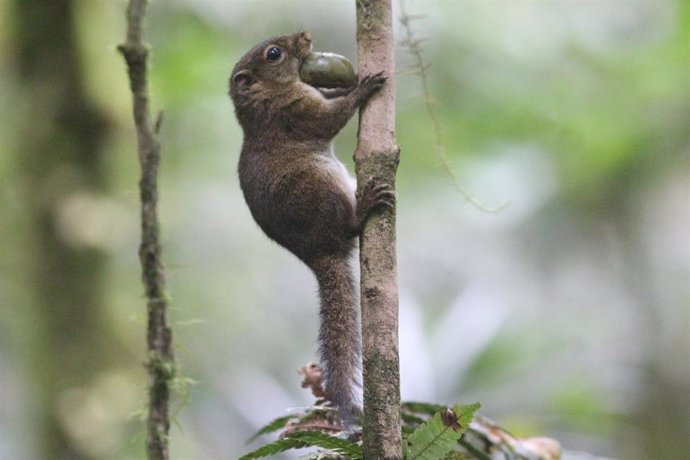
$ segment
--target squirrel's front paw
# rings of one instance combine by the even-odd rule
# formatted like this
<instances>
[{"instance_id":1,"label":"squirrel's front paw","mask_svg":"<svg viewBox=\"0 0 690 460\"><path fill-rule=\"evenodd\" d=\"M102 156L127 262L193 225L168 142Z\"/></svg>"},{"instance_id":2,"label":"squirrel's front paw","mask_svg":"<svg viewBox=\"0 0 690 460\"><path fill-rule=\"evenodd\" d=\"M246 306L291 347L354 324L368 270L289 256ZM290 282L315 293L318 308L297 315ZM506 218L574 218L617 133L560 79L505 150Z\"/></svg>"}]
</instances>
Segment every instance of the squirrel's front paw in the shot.
<instances>
[{"instance_id":1,"label":"squirrel's front paw","mask_svg":"<svg viewBox=\"0 0 690 460\"><path fill-rule=\"evenodd\" d=\"M365 76L361 78L358 84L358 88L368 97L381 89L384 85L387 80L387 76L383 75L383 72L379 72L375 74L370 74Z\"/></svg>"}]
</instances>

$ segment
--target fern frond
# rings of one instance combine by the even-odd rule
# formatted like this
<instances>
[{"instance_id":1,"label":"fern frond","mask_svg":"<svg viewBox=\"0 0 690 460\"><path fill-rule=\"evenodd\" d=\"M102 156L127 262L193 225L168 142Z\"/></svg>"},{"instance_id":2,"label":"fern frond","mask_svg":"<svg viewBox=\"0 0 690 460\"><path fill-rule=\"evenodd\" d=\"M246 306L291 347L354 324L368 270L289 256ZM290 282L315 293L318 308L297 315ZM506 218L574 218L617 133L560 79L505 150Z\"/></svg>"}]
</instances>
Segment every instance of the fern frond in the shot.
<instances>
[{"instance_id":1,"label":"fern frond","mask_svg":"<svg viewBox=\"0 0 690 460\"><path fill-rule=\"evenodd\" d=\"M329 450L342 455L351 460L363 460L363 454L361 446L348 440L319 432L296 432L286 437L265 445L258 449L241 457L240 460L251 460L261 458L295 448L318 447Z\"/></svg>"},{"instance_id":2,"label":"fern frond","mask_svg":"<svg viewBox=\"0 0 690 460\"><path fill-rule=\"evenodd\" d=\"M260 436L274 432L280 429L285 427L286 422L291 419L296 418L294 415L287 415L285 416L279 417L266 424L247 440L247 444L248 444L256 440Z\"/></svg>"},{"instance_id":3,"label":"fern frond","mask_svg":"<svg viewBox=\"0 0 690 460\"><path fill-rule=\"evenodd\" d=\"M453 449L464 432L468 427L480 405L478 403L470 405L457 405L436 413L411 434L407 438L404 444L405 458L409 460L435 460L443 458Z\"/></svg>"}]
</instances>

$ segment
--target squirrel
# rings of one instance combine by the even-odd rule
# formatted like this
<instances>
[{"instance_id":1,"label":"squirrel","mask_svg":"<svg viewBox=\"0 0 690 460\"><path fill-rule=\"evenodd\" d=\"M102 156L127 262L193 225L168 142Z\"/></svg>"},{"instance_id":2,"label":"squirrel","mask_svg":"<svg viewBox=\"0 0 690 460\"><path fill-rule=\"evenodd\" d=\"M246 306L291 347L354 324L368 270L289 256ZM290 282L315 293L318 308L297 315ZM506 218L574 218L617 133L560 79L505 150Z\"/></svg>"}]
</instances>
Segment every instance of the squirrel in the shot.
<instances>
[{"instance_id":1,"label":"squirrel","mask_svg":"<svg viewBox=\"0 0 690 460\"><path fill-rule=\"evenodd\" d=\"M357 247L357 239L370 215L394 204L394 193L387 184L375 184L372 178L356 197L356 182L335 155L331 144L335 136L362 105L383 87L387 77L379 73L361 78L350 88L325 89L312 87L302 81L299 74L300 66L313 49L310 33L301 33L272 37L256 45L237 62L230 77L230 95L244 136L238 167L241 190L254 219L266 235L301 259L315 274L319 286L320 308L319 348L325 383L327 400L337 408L343 427L351 428L360 412L361 370L362 363L358 297L351 259Z\"/></svg>"}]
</instances>

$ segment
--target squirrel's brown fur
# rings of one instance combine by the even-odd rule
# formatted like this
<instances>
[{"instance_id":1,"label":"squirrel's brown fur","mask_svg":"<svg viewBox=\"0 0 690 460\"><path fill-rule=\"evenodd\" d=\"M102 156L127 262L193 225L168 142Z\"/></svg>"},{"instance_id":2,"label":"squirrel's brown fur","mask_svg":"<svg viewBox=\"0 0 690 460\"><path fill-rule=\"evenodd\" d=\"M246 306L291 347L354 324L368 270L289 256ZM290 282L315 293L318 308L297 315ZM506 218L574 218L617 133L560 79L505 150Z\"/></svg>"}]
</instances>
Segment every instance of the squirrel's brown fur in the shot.
<instances>
[{"instance_id":1,"label":"squirrel's brown fur","mask_svg":"<svg viewBox=\"0 0 690 460\"><path fill-rule=\"evenodd\" d=\"M319 342L328 400L337 407L345 425L351 425L359 409L357 392L360 385L361 347L357 292L350 259L356 247L356 238L372 211L391 204L394 195L386 185L367 184L357 199L354 181L333 153L332 140L354 114L356 110L384 85L386 78L379 74L359 79L358 84L347 90L321 91L302 82L299 76L300 65L311 50L311 37L307 32L274 37L255 46L238 61L230 78L230 94L235 106L236 115L244 131L244 139L239 162L239 178L245 199L255 220L267 235L299 257L316 274L321 301Z\"/></svg>"}]
</instances>

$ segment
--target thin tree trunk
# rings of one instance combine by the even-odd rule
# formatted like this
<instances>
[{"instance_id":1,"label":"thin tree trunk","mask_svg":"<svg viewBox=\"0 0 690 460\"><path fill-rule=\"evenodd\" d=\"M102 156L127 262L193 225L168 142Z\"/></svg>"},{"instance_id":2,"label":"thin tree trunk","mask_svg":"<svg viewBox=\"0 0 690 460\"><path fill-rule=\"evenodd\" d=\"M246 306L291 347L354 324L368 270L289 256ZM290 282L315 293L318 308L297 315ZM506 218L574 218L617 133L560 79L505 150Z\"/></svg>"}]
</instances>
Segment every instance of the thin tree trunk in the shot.
<instances>
[{"instance_id":1,"label":"thin tree trunk","mask_svg":"<svg viewBox=\"0 0 690 460\"><path fill-rule=\"evenodd\" d=\"M16 0L10 9L14 14L14 50L24 103L11 109L21 120L16 156L22 194L22 208L28 217L27 246L21 249L30 287L31 311L17 312L31 320L31 329L21 332L32 384L36 393L28 406L36 411L37 427L31 442L34 455L41 458L63 458L78 459L87 457L64 420L69 419L78 403L58 405L67 395L89 387L96 376L113 364L113 357L118 355L117 341L108 323L103 301L103 279L106 255L101 248L81 239L67 224L77 225L60 217L67 203L75 199L97 197L105 190L105 177L101 163L102 151L109 129L104 116L89 98L83 81L78 42L75 32L75 2L71 0Z\"/></svg>"},{"instance_id":2,"label":"thin tree trunk","mask_svg":"<svg viewBox=\"0 0 690 460\"><path fill-rule=\"evenodd\" d=\"M130 0L127 10L127 41L118 48L127 62L133 101L133 115L137 134L138 152L141 170L140 188L142 236L139 252L148 311L147 342L149 353L148 367L150 378L146 448L149 460L163 460L169 458L169 412L170 384L175 375L175 366L172 348L172 331L166 321L167 299L159 238L157 175L160 158L160 145L157 134L160 118L153 124L150 113L147 74L148 51L143 36L146 0Z\"/></svg>"},{"instance_id":3,"label":"thin tree trunk","mask_svg":"<svg viewBox=\"0 0 690 460\"><path fill-rule=\"evenodd\" d=\"M395 210L391 209L370 219L360 239L361 292L364 386L364 410L363 433L365 458L395 459L402 458L400 422L400 389L398 343L398 307L397 268L395 242ZM392 8L390 0L356 0L359 76L383 71L388 77L386 85L361 111L357 148L355 154L356 174L360 187L373 179L379 183L386 183L394 187L399 155L395 137L395 51L392 24Z\"/></svg>"}]
</instances>

